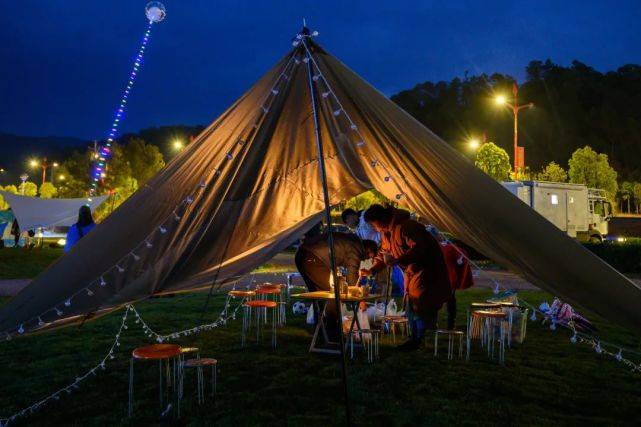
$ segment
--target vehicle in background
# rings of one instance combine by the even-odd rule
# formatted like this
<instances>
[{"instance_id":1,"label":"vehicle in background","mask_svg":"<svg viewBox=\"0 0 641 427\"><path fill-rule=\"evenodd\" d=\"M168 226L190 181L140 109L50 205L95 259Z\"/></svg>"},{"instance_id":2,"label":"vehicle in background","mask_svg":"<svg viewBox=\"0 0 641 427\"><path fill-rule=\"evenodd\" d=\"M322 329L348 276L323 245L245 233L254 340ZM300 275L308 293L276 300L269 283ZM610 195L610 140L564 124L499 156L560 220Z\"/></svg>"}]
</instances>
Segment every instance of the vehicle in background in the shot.
<instances>
[{"instance_id":1,"label":"vehicle in background","mask_svg":"<svg viewBox=\"0 0 641 427\"><path fill-rule=\"evenodd\" d=\"M516 181L514 182L503 182L502 185L521 200L570 236L582 242L601 243L608 237L608 222L612 216L612 208L606 197L605 190L591 189L582 184L577 184L535 181Z\"/></svg>"}]
</instances>

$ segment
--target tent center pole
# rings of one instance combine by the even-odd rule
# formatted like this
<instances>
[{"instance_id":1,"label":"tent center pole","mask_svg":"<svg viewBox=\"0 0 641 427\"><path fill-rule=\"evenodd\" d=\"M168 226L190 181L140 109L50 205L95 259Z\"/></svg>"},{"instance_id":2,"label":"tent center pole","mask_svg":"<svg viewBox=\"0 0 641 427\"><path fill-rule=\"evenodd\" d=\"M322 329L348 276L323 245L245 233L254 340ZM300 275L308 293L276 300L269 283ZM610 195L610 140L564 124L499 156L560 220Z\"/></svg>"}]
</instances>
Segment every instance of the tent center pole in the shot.
<instances>
[{"instance_id":1,"label":"tent center pole","mask_svg":"<svg viewBox=\"0 0 641 427\"><path fill-rule=\"evenodd\" d=\"M313 70L309 46L306 50L307 64L307 72L314 123L315 136L318 154L318 159L323 191L325 210L325 216L328 229L328 244L329 248L330 272L334 285L335 300L338 326L340 340L339 340L345 405L347 426L351 426L352 422L348 391L345 346L344 337L342 331L342 317L340 293L340 287L336 273L336 266L334 246L331 222L330 204L325 165L322 140L321 138L317 106L317 98L313 78ZM306 44L305 36L303 36L302 43ZM303 28L303 35L306 29L307 28Z\"/></svg>"}]
</instances>

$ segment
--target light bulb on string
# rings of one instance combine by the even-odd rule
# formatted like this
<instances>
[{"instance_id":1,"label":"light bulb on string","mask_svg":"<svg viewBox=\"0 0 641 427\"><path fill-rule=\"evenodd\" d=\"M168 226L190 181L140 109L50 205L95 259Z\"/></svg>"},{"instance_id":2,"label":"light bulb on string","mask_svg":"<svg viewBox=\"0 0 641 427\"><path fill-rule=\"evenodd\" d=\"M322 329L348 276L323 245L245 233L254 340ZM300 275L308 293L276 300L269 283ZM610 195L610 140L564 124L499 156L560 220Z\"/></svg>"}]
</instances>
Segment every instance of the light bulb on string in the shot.
<instances>
[{"instance_id":1,"label":"light bulb on string","mask_svg":"<svg viewBox=\"0 0 641 427\"><path fill-rule=\"evenodd\" d=\"M128 97L144 60L144 53L150 38L152 24L160 22L165 19L166 14L166 10L163 4L156 1L152 1L147 4L145 8L145 15L148 20L148 24L137 53L133 61L132 67L127 84L123 92L116 110L114 116L106 145L110 145L115 137L124 112ZM98 179L94 179L90 186L90 193L94 194L98 186ZM109 152L106 151L104 157L109 157ZM95 164L93 168L95 172Z\"/></svg>"},{"instance_id":2,"label":"light bulb on string","mask_svg":"<svg viewBox=\"0 0 641 427\"><path fill-rule=\"evenodd\" d=\"M574 344L577 342L577 336L576 332L575 332L570 339L570 341L573 345Z\"/></svg>"},{"instance_id":3,"label":"light bulb on string","mask_svg":"<svg viewBox=\"0 0 641 427\"><path fill-rule=\"evenodd\" d=\"M153 246L149 241L145 241L146 248L151 248Z\"/></svg>"},{"instance_id":4,"label":"light bulb on string","mask_svg":"<svg viewBox=\"0 0 641 427\"><path fill-rule=\"evenodd\" d=\"M64 303L64 304L66 307L70 307L71 305L71 299L67 299Z\"/></svg>"},{"instance_id":5,"label":"light bulb on string","mask_svg":"<svg viewBox=\"0 0 641 427\"><path fill-rule=\"evenodd\" d=\"M324 92L321 94L322 98L326 98L331 94L329 93L331 92L328 91Z\"/></svg>"},{"instance_id":6,"label":"light bulb on string","mask_svg":"<svg viewBox=\"0 0 641 427\"><path fill-rule=\"evenodd\" d=\"M623 358L622 353L622 349L620 349L618 353L615 355L615 359L620 362Z\"/></svg>"},{"instance_id":7,"label":"light bulb on string","mask_svg":"<svg viewBox=\"0 0 641 427\"><path fill-rule=\"evenodd\" d=\"M98 284L102 287L106 286L107 283L106 282L101 275L100 279L100 283Z\"/></svg>"},{"instance_id":8,"label":"light bulb on string","mask_svg":"<svg viewBox=\"0 0 641 427\"><path fill-rule=\"evenodd\" d=\"M165 228L161 226L160 225L159 230L161 234L165 234L167 232L166 228Z\"/></svg>"}]
</instances>

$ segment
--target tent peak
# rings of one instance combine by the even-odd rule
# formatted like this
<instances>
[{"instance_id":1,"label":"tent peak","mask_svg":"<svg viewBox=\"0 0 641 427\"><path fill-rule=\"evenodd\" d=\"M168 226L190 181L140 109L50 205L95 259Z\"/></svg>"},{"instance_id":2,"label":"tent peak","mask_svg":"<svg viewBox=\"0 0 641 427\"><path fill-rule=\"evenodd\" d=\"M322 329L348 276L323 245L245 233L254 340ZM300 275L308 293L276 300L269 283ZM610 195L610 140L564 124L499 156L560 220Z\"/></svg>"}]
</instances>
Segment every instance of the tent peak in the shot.
<instances>
[{"instance_id":1,"label":"tent peak","mask_svg":"<svg viewBox=\"0 0 641 427\"><path fill-rule=\"evenodd\" d=\"M295 48L304 38L308 38L311 39L312 37L316 37L320 34L317 30L311 31L308 26L307 28L306 22L304 17L303 20L303 26L301 30L296 35L292 43Z\"/></svg>"}]
</instances>

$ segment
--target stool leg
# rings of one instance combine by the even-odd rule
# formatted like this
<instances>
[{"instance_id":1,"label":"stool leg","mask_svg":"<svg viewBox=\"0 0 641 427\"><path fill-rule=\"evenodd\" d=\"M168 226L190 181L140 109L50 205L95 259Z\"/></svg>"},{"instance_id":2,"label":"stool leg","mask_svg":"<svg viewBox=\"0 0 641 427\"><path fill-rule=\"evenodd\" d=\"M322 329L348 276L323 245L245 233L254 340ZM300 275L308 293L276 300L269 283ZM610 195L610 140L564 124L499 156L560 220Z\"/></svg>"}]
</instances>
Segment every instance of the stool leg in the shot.
<instances>
[{"instance_id":1,"label":"stool leg","mask_svg":"<svg viewBox=\"0 0 641 427\"><path fill-rule=\"evenodd\" d=\"M216 397L217 369L217 365L212 365L212 395L214 398L214 402L216 401Z\"/></svg>"},{"instance_id":2,"label":"stool leg","mask_svg":"<svg viewBox=\"0 0 641 427\"><path fill-rule=\"evenodd\" d=\"M462 357L462 344L463 338L462 334L460 335L459 336L459 359L463 358Z\"/></svg>"},{"instance_id":3,"label":"stool leg","mask_svg":"<svg viewBox=\"0 0 641 427\"><path fill-rule=\"evenodd\" d=\"M278 311L277 313L277 308L272 309L272 348L276 348L277 345L276 338L277 315L278 317L279 315ZM276 306L279 307L281 306Z\"/></svg>"},{"instance_id":4,"label":"stool leg","mask_svg":"<svg viewBox=\"0 0 641 427\"><path fill-rule=\"evenodd\" d=\"M130 360L129 381L129 396L128 413L128 417L132 417L133 407L133 399L134 365L134 359L133 356Z\"/></svg>"},{"instance_id":5,"label":"stool leg","mask_svg":"<svg viewBox=\"0 0 641 427\"><path fill-rule=\"evenodd\" d=\"M437 357L438 355L438 334L435 330L434 332L434 357Z\"/></svg>"},{"instance_id":6,"label":"stool leg","mask_svg":"<svg viewBox=\"0 0 641 427\"><path fill-rule=\"evenodd\" d=\"M466 361L469 361L470 355L471 338L470 334L471 324L471 317L468 312L466 328Z\"/></svg>"},{"instance_id":7,"label":"stool leg","mask_svg":"<svg viewBox=\"0 0 641 427\"><path fill-rule=\"evenodd\" d=\"M452 360L453 356L453 344L452 335L450 334L448 334L448 360Z\"/></svg>"}]
</instances>

